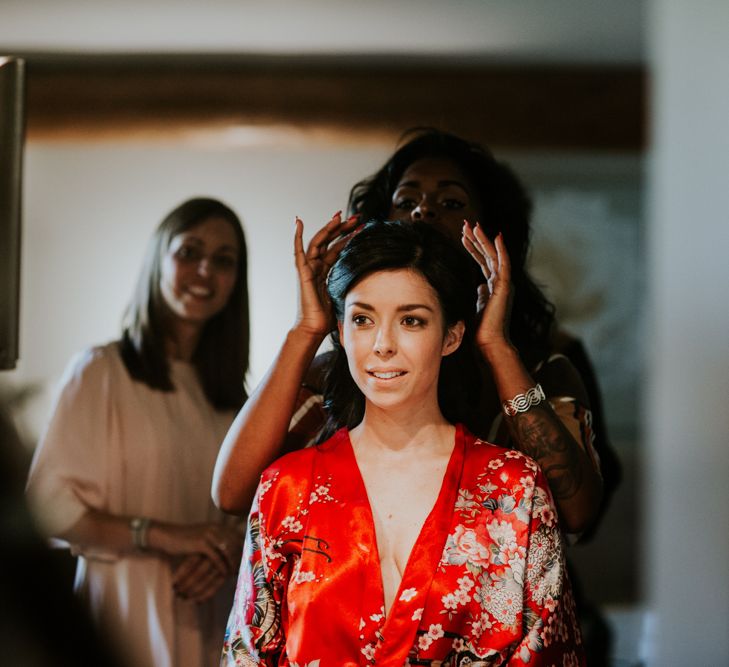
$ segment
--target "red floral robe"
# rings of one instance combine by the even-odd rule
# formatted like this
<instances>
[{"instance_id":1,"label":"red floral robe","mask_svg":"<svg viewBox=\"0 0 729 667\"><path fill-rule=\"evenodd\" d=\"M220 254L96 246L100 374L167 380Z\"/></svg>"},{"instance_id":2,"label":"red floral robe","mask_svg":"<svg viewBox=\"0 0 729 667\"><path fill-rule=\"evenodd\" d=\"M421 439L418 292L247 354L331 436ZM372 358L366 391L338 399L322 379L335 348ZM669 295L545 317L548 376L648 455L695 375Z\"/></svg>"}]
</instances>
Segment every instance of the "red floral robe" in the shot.
<instances>
[{"instance_id":1,"label":"red floral robe","mask_svg":"<svg viewBox=\"0 0 729 667\"><path fill-rule=\"evenodd\" d=\"M225 637L222 665L289 665L293 667L326 667L427 665L443 667L501 665L583 665L581 640L564 563L562 539L548 486L538 466L525 455L478 440L458 426L455 446L436 502L412 550L392 609L385 615L381 573L371 509L347 431L343 428L324 444L283 456L264 472L251 512L238 586Z\"/></svg>"}]
</instances>

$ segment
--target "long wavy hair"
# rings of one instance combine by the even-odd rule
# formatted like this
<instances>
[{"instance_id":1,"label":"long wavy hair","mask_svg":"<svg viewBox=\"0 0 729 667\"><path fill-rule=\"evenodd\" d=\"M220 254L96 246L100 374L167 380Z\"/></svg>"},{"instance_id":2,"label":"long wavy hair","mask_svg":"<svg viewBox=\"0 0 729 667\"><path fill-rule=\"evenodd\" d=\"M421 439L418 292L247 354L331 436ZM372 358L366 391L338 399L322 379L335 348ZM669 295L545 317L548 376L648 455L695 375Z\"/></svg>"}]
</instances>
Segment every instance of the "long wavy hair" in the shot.
<instances>
[{"instance_id":1,"label":"long wavy hair","mask_svg":"<svg viewBox=\"0 0 729 667\"><path fill-rule=\"evenodd\" d=\"M530 240L531 201L523 185L509 167L496 159L486 148L452 134L433 128L412 128L404 133L397 149L379 171L354 185L350 193L349 206L351 212L360 214L363 220L388 218L392 203L392 197L404 172L416 161L429 158L449 160L464 173L475 196L480 215L480 223L491 238L502 232L512 266L512 281L514 289L510 337L528 364L537 363L547 351L554 321L554 308L528 273L526 263Z\"/></svg>"},{"instance_id":2,"label":"long wavy hair","mask_svg":"<svg viewBox=\"0 0 729 667\"><path fill-rule=\"evenodd\" d=\"M236 281L229 299L224 308L206 323L192 358L206 396L216 409L238 409L246 399L245 378L249 364L249 311L247 281L247 251L244 233L239 218L228 206L217 200L209 198L194 198L184 202L169 213L159 225L150 240L132 300L125 313L120 348L123 361L132 378L160 391L174 391L164 342L170 334L166 306L160 287L162 260L173 238L212 218L221 218L229 222L238 241L239 253Z\"/></svg>"},{"instance_id":3,"label":"long wavy hair","mask_svg":"<svg viewBox=\"0 0 729 667\"><path fill-rule=\"evenodd\" d=\"M363 279L377 272L401 269L409 269L421 274L437 293L446 328L462 320L466 326L463 340L457 350L441 359L438 392L439 407L445 418L452 423L461 422L470 427L479 394L481 380L476 361L474 336L476 291L472 276L458 246L434 227L423 223L371 221L347 243L330 271L327 286L337 320L343 321L345 299L350 290ZM330 415L323 436L327 437L342 426L355 427L364 417L365 399L349 372L346 355L337 330L332 333L333 350L325 377L324 401Z\"/></svg>"}]
</instances>

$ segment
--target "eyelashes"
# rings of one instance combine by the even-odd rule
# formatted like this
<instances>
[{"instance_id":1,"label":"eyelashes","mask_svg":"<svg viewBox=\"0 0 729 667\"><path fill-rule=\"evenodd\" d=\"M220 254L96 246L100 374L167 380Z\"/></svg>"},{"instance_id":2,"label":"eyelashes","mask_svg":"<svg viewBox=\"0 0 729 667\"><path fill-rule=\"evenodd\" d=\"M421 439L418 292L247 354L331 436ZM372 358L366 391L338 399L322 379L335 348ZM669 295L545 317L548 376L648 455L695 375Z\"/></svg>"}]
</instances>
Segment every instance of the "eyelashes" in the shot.
<instances>
[{"instance_id":1,"label":"eyelashes","mask_svg":"<svg viewBox=\"0 0 729 667\"><path fill-rule=\"evenodd\" d=\"M427 320L423 318L410 315L406 315L400 321L400 323L407 328L413 329L414 328L424 328L427 324ZM356 314L352 316L351 320L354 325L359 328L363 328L374 324L373 320L368 316L360 314Z\"/></svg>"}]
</instances>

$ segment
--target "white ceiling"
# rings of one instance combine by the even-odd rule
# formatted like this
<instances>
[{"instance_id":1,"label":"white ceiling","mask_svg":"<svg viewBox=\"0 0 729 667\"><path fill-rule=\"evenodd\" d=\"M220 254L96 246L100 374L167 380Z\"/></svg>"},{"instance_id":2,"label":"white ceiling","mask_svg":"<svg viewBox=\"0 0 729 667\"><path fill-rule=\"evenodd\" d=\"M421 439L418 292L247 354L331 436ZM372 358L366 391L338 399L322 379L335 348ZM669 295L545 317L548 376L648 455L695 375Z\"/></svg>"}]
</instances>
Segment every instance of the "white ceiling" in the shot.
<instances>
[{"instance_id":1,"label":"white ceiling","mask_svg":"<svg viewBox=\"0 0 729 667\"><path fill-rule=\"evenodd\" d=\"M644 0L201 0L0 0L0 53L56 52L145 53L325 54L340 53L373 54L451 55L498 62L524 62L634 64L644 62Z\"/></svg>"}]
</instances>

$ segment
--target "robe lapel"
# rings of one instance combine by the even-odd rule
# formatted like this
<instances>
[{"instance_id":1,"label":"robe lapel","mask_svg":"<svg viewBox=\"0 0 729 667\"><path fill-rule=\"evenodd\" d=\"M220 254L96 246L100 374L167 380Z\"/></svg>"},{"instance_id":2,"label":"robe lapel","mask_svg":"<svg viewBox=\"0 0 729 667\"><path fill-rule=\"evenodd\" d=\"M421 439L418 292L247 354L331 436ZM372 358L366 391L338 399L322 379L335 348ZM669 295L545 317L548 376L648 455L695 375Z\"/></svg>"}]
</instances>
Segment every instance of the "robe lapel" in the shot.
<instances>
[{"instance_id":1,"label":"robe lapel","mask_svg":"<svg viewBox=\"0 0 729 667\"><path fill-rule=\"evenodd\" d=\"M453 513L462 474L465 452L465 440L462 426L457 425L455 446L448 465L439 494L433 509L426 519L408 560L398 592L382 629L382 638L376 647L373 664L403 666L414 643L421 616L441 557L452 522ZM384 598L380 576L379 594ZM374 534L374 523L371 528Z\"/></svg>"},{"instance_id":2,"label":"robe lapel","mask_svg":"<svg viewBox=\"0 0 729 667\"><path fill-rule=\"evenodd\" d=\"M333 650L340 665L369 664L361 649L369 640L364 637L362 619L368 619L382 608L384 599L373 519L367 495L346 429L342 429L317 452L313 473L312 498L317 495L317 501L310 504L306 533L313 534L307 527L315 527L316 534L326 537L326 557L322 558L308 549L302 553L302 569L316 573L317 589L315 598L301 598L300 612L310 619L330 616L334 633L324 650Z\"/></svg>"},{"instance_id":3,"label":"robe lapel","mask_svg":"<svg viewBox=\"0 0 729 667\"><path fill-rule=\"evenodd\" d=\"M449 532L463 468L465 446L462 427L457 426L455 444L436 503L426 519L408 560L396 598L385 621L377 623L379 630L371 633L372 623L378 615L384 616L384 595L374 521L365 486L346 429L340 430L319 452L314 465L312 490L323 497L325 488L331 489L331 501L315 502L309 506L308 526L316 527L316 536L326 536L325 551L318 554L310 532L302 556L302 570L315 573L318 584L316 599L299 592L300 613L312 619L323 612L316 609L322 600L327 600L328 614L334 615L340 664L352 665L354 655L359 664L403 665L414 643L421 615Z\"/></svg>"}]
</instances>

